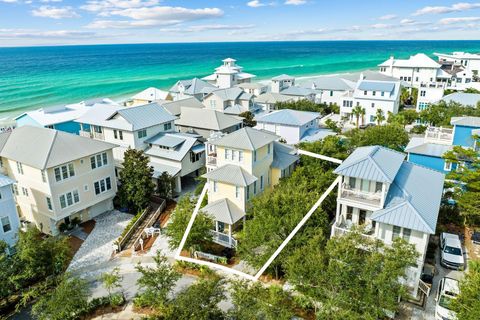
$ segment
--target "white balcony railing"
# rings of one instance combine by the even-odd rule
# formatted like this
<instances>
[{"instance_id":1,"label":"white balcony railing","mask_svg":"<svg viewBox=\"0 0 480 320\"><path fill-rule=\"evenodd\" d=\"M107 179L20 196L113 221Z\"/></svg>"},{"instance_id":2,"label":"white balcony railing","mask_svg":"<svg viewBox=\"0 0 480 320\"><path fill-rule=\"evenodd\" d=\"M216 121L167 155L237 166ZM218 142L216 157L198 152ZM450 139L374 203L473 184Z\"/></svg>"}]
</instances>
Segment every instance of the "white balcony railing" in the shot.
<instances>
[{"instance_id":1,"label":"white balcony railing","mask_svg":"<svg viewBox=\"0 0 480 320\"><path fill-rule=\"evenodd\" d=\"M428 127L425 133L425 140L428 141L436 143L445 144L451 144L453 140L453 129L448 128L436 127Z\"/></svg>"},{"instance_id":2,"label":"white balcony railing","mask_svg":"<svg viewBox=\"0 0 480 320\"><path fill-rule=\"evenodd\" d=\"M350 199L348 200L358 201L366 203L373 205L380 205L382 198L382 193L380 192L369 192L363 191L359 189L351 188L348 184L344 183L342 184L341 193L341 198Z\"/></svg>"},{"instance_id":3,"label":"white balcony railing","mask_svg":"<svg viewBox=\"0 0 480 320\"><path fill-rule=\"evenodd\" d=\"M217 164L217 158L212 156L208 156L207 159L207 164L212 166L216 166Z\"/></svg>"},{"instance_id":4,"label":"white balcony railing","mask_svg":"<svg viewBox=\"0 0 480 320\"><path fill-rule=\"evenodd\" d=\"M351 228L349 228L337 222L333 224L332 228L333 228L332 232L332 236L342 236L349 232L351 232ZM374 231L373 229L367 228L366 228L361 235L366 238L375 238Z\"/></svg>"},{"instance_id":5,"label":"white balcony railing","mask_svg":"<svg viewBox=\"0 0 480 320\"><path fill-rule=\"evenodd\" d=\"M104 135L103 133L93 132L93 139L100 140L105 140Z\"/></svg>"},{"instance_id":6,"label":"white balcony railing","mask_svg":"<svg viewBox=\"0 0 480 320\"><path fill-rule=\"evenodd\" d=\"M214 230L211 230L212 235L213 237L213 241L216 243L229 248L235 248L237 245L237 240L224 233L218 232Z\"/></svg>"},{"instance_id":7,"label":"white balcony railing","mask_svg":"<svg viewBox=\"0 0 480 320\"><path fill-rule=\"evenodd\" d=\"M90 131L88 131L80 130L79 135L83 137L92 138L92 135Z\"/></svg>"}]
</instances>

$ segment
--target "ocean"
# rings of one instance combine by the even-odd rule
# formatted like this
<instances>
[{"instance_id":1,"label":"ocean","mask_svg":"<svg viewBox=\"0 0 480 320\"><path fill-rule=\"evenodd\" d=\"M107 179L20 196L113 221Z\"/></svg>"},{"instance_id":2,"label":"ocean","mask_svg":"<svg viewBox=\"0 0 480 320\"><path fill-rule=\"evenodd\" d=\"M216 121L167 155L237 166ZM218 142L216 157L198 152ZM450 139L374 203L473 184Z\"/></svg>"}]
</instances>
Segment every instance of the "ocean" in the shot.
<instances>
[{"instance_id":1,"label":"ocean","mask_svg":"<svg viewBox=\"0 0 480 320\"><path fill-rule=\"evenodd\" d=\"M91 98L106 97L117 99L129 96L151 86L166 89L170 88L177 80L208 75L227 57L235 58L246 72L256 74L258 80L266 79L284 73L295 76L307 76L375 69L377 65L393 55L398 58L406 58L410 55L421 52L431 55L435 52L448 52L457 51L480 52L480 41L308 41L303 42L265 42L150 44L32 47L0 48L0 118L9 117L33 109L77 102Z\"/></svg>"}]
</instances>

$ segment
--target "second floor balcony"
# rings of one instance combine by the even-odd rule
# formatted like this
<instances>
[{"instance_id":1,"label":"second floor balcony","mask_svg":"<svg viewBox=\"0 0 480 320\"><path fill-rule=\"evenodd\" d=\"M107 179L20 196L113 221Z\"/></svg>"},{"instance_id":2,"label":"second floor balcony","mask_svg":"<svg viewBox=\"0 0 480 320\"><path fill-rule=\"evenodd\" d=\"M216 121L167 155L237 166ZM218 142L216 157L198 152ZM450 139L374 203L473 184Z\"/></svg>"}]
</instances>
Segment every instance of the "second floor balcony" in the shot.
<instances>
[{"instance_id":1,"label":"second floor balcony","mask_svg":"<svg viewBox=\"0 0 480 320\"><path fill-rule=\"evenodd\" d=\"M437 127L428 127L425 133L425 141L440 144L444 144L448 145L452 144L453 140L453 129L449 128Z\"/></svg>"},{"instance_id":2,"label":"second floor balcony","mask_svg":"<svg viewBox=\"0 0 480 320\"><path fill-rule=\"evenodd\" d=\"M382 197L383 199L382 191L373 192L369 191L365 191L361 189L352 187L346 183L342 183L340 193L340 198L356 202L358 202L373 206L380 206L382 203Z\"/></svg>"}]
</instances>

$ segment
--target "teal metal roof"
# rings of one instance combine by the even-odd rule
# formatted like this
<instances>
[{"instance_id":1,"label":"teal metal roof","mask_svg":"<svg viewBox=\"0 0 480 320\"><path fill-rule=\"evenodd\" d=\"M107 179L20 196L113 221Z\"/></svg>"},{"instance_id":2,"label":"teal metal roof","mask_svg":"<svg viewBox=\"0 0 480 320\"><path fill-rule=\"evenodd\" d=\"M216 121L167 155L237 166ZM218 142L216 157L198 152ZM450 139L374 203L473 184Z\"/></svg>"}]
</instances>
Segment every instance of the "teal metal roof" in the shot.
<instances>
[{"instance_id":1,"label":"teal metal roof","mask_svg":"<svg viewBox=\"0 0 480 320\"><path fill-rule=\"evenodd\" d=\"M372 220L415 230L431 234L435 233L438 216L444 183L444 175L434 170L405 161L398 172L393 183L390 188L386 198L384 209L376 211L372 214Z\"/></svg>"},{"instance_id":2,"label":"teal metal roof","mask_svg":"<svg viewBox=\"0 0 480 320\"><path fill-rule=\"evenodd\" d=\"M360 147L355 150L340 166L335 169L334 173L341 175L374 181L392 183L405 158L405 154L386 148L379 146L368 146L366 147Z\"/></svg>"}]
</instances>

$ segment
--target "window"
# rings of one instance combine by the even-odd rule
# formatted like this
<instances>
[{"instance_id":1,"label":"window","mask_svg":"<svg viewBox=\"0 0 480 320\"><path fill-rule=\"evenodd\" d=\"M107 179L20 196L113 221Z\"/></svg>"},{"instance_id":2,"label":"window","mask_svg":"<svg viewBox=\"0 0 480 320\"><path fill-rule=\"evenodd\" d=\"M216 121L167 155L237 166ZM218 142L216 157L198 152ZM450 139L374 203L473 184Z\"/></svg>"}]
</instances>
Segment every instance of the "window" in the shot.
<instances>
[{"instance_id":1,"label":"window","mask_svg":"<svg viewBox=\"0 0 480 320\"><path fill-rule=\"evenodd\" d=\"M68 192L64 194L60 195L59 199L61 208L64 209L73 205L79 202L80 202L79 195L78 191L77 190L73 190L75 191Z\"/></svg>"},{"instance_id":2,"label":"window","mask_svg":"<svg viewBox=\"0 0 480 320\"><path fill-rule=\"evenodd\" d=\"M445 161L444 167L444 171L451 171L452 167L452 163L448 161Z\"/></svg>"},{"instance_id":3,"label":"window","mask_svg":"<svg viewBox=\"0 0 480 320\"><path fill-rule=\"evenodd\" d=\"M216 101L214 100L210 100L210 107L212 108L216 108Z\"/></svg>"},{"instance_id":4,"label":"window","mask_svg":"<svg viewBox=\"0 0 480 320\"><path fill-rule=\"evenodd\" d=\"M240 198L240 187L236 186L235 189L235 196L236 198Z\"/></svg>"},{"instance_id":5,"label":"window","mask_svg":"<svg viewBox=\"0 0 480 320\"><path fill-rule=\"evenodd\" d=\"M243 160L243 151L238 151L238 154L239 162L242 162Z\"/></svg>"},{"instance_id":6,"label":"window","mask_svg":"<svg viewBox=\"0 0 480 320\"><path fill-rule=\"evenodd\" d=\"M330 91L330 95L332 98L333 94L333 91Z\"/></svg>"},{"instance_id":7,"label":"window","mask_svg":"<svg viewBox=\"0 0 480 320\"><path fill-rule=\"evenodd\" d=\"M263 190L264 188L264 179L263 174L260 178L260 190Z\"/></svg>"},{"instance_id":8,"label":"window","mask_svg":"<svg viewBox=\"0 0 480 320\"><path fill-rule=\"evenodd\" d=\"M22 163L18 162L16 162L17 170L18 173L20 174L24 174L23 169Z\"/></svg>"},{"instance_id":9,"label":"window","mask_svg":"<svg viewBox=\"0 0 480 320\"><path fill-rule=\"evenodd\" d=\"M99 154L98 154L91 157L90 156L91 168L94 169L104 166L108 164L108 157L106 152Z\"/></svg>"},{"instance_id":10,"label":"window","mask_svg":"<svg viewBox=\"0 0 480 320\"><path fill-rule=\"evenodd\" d=\"M193 164L194 163L200 160L201 156L201 153L198 153L190 152L190 160Z\"/></svg>"},{"instance_id":11,"label":"window","mask_svg":"<svg viewBox=\"0 0 480 320\"><path fill-rule=\"evenodd\" d=\"M364 91L364 95L366 96L367 95L367 91Z\"/></svg>"},{"instance_id":12,"label":"window","mask_svg":"<svg viewBox=\"0 0 480 320\"><path fill-rule=\"evenodd\" d=\"M12 190L15 195L18 196L19 194L18 188L17 184L13 184L12 186Z\"/></svg>"},{"instance_id":13,"label":"window","mask_svg":"<svg viewBox=\"0 0 480 320\"><path fill-rule=\"evenodd\" d=\"M349 187L351 188L355 188L356 184L356 178L353 177L349 177Z\"/></svg>"},{"instance_id":14,"label":"window","mask_svg":"<svg viewBox=\"0 0 480 320\"><path fill-rule=\"evenodd\" d=\"M410 237L411 233L411 229L405 228L403 228L403 232L402 236L405 241L409 242Z\"/></svg>"},{"instance_id":15,"label":"window","mask_svg":"<svg viewBox=\"0 0 480 320\"><path fill-rule=\"evenodd\" d=\"M374 96L376 96L376 91L373 91L372 94Z\"/></svg>"},{"instance_id":16,"label":"window","mask_svg":"<svg viewBox=\"0 0 480 320\"><path fill-rule=\"evenodd\" d=\"M419 78L417 76L415 79L415 82L418 82L419 80Z\"/></svg>"},{"instance_id":17,"label":"window","mask_svg":"<svg viewBox=\"0 0 480 320\"><path fill-rule=\"evenodd\" d=\"M382 91L381 94L382 98L385 94L385 92Z\"/></svg>"},{"instance_id":18,"label":"window","mask_svg":"<svg viewBox=\"0 0 480 320\"><path fill-rule=\"evenodd\" d=\"M118 130L114 130L114 138L116 139L123 140L123 131L120 130L116 131Z\"/></svg>"},{"instance_id":19,"label":"window","mask_svg":"<svg viewBox=\"0 0 480 320\"><path fill-rule=\"evenodd\" d=\"M172 123L170 122L166 123L164 125L164 131L170 130L172 127Z\"/></svg>"},{"instance_id":20,"label":"window","mask_svg":"<svg viewBox=\"0 0 480 320\"><path fill-rule=\"evenodd\" d=\"M426 95L426 91L422 90L421 92L420 90L420 95L421 97L425 97Z\"/></svg>"},{"instance_id":21,"label":"window","mask_svg":"<svg viewBox=\"0 0 480 320\"><path fill-rule=\"evenodd\" d=\"M234 150L232 150L232 160L235 161L236 159L236 151Z\"/></svg>"},{"instance_id":22,"label":"window","mask_svg":"<svg viewBox=\"0 0 480 320\"><path fill-rule=\"evenodd\" d=\"M347 215L346 216L346 220L350 220L351 222L353 213L353 207L347 206L347 210L346 211Z\"/></svg>"},{"instance_id":23,"label":"window","mask_svg":"<svg viewBox=\"0 0 480 320\"><path fill-rule=\"evenodd\" d=\"M258 151L254 150L253 154L254 160L254 162L257 161L257 152Z\"/></svg>"},{"instance_id":24,"label":"window","mask_svg":"<svg viewBox=\"0 0 480 320\"><path fill-rule=\"evenodd\" d=\"M28 189L24 187L22 187L22 194L27 197L29 196Z\"/></svg>"},{"instance_id":25,"label":"window","mask_svg":"<svg viewBox=\"0 0 480 320\"><path fill-rule=\"evenodd\" d=\"M247 186L246 189L246 197L248 201L250 197L250 186Z\"/></svg>"},{"instance_id":26,"label":"window","mask_svg":"<svg viewBox=\"0 0 480 320\"><path fill-rule=\"evenodd\" d=\"M269 143L267 149L268 147L267 152L269 155L271 152L271 143L270 145Z\"/></svg>"},{"instance_id":27,"label":"window","mask_svg":"<svg viewBox=\"0 0 480 320\"><path fill-rule=\"evenodd\" d=\"M371 107L374 108L375 108L375 103L371 103Z\"/></svg>"},{"instance_id":28,"label":"window","mask_svg":"<svg viewBox=\"0 0 480 320\"><path fill-rule=\"evenodd\" d=\"M215 181L213 181L213 192L217 192L217 182Z\"/></svg>"},{"instance_id":29,"label":"window","mask_svg":"<svg viewBox=\"0 0 480 320\"><path fill-rule=\"evenodd\" d=\"M228 160L232 159L232 150L230 149L225 149L225 159Z\"/></svg>"},{"instance_id":30,"label":"window","mask_svg":"<svg viewBox=\"0 0 480 320\"><path fill-rule=\"evenodd\" d=\"M110 177L108 177L95 182L94 181L94 186L95 194L98 195L105 192L109 190L111 190L111 181Z\"/></svg>"},{"instance_id":31,"label":"window","mask_svg":"<svg viewBox=\"0 0 480 320\"><path fill-rule=\"evenodd\" d=\"M0 167L3 167L3 160L4 159L0 158Z\"/></svg>"},{"instance_id":32,"label":"window","mask_svg":"<svg viewBox=\"0 0 480 320\"><path fill-rule=\"evenodd\" d=\"M1 222L4 234L12 230L9 218L10 217L6 216L1 218Z\"/></svg>"},{"instance_id":33,"label":"window","mask_svg":"<svg viewBox=\"0 0 480 320\"><path fill-rule=\"evenodd\" d=\"M53 211L53 207L52 204L51 199L50 197L46 197L46 199L47 207L49 211Z\"/></svg>"},{"instance_id":34,"label":"window","mask_svg":"<svg viewBox=\"0 0 480 320\"><path fill-rule=\"evenodd\" d=\"M396 240L395 239L400 237L401 229L401 227L395 226L393 226L393 229L392 240Z\"/></svg>"},{"instance_id":35,"label":"window","mask_svg":"<svg viewBox=\"0 0 480 320\"><path fill-rule=\"evenodd\" d=\"M380 192L382 191L382 187L384 185L380 182L376 182L375 187L375 192Z\"/></svg>"},{"instance_id":36,"label":"window","mask_svg":"<svg viewBox=\"0 0 480 320\"><path fill-rule=\"evenodd\" d=\"M41 170L42 181L45 182L47 182L46 175L45 171L43 170Z\"/></svg>"},{"instance_id":37,"label":"window","mask_svg":"<svg viewBox=\"0 0 480 320\"><path fill-rule=\"evenodd\" d=\"M253 193L256 194L257 192L257 185L256 180L253 185L254 186Z\"/></svg>"},{"instance_id":38,"label":"window","mask_svg":"<svg viewBox=\"0 0 480 320\"><path fill-rule=\"evenodd\" d=\"M146 129L142 129L144 130L139 130L137 134L137 135L139 139L143 138L147 136L147 132Z\"/></svg>"},{"instance_id":39,"label":"window","mask_svg":"<svg viewBox=\"0 0 480 320\"><path fill-rule=\"evenodd\" d=\"M370 115L370 122L373 122L371 123L375 122L375 116L374 115Z\"/></svg>"},{"instance_id":40,"label":"window","mask_svg":"<svg viewBox=\"0 0 480 320\"><path fill-rule=\"evenodd\" d=\"M75 172L73 163L68 163L70 164L63 165L54 169L55 177L55 178L57 182L68 179L74 176L75 176Z\"/></svg>"}]
</instances>

